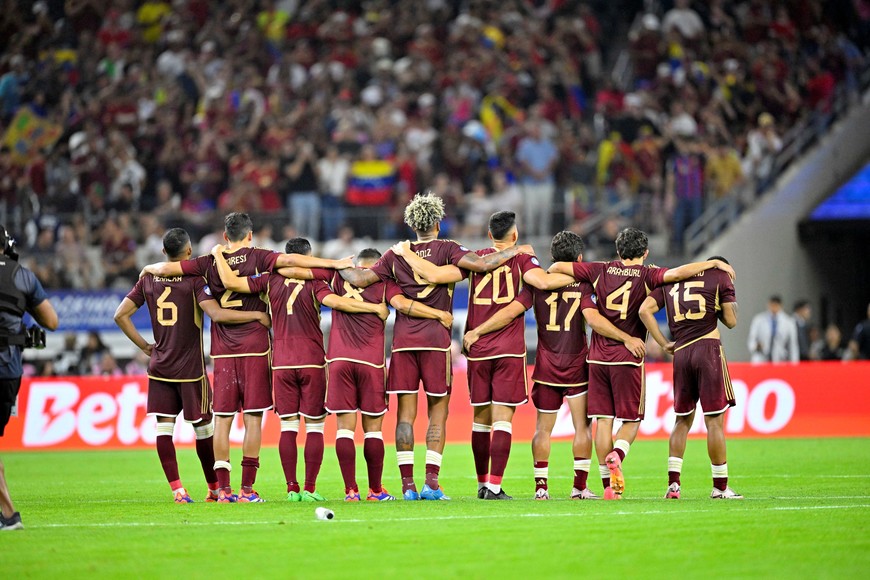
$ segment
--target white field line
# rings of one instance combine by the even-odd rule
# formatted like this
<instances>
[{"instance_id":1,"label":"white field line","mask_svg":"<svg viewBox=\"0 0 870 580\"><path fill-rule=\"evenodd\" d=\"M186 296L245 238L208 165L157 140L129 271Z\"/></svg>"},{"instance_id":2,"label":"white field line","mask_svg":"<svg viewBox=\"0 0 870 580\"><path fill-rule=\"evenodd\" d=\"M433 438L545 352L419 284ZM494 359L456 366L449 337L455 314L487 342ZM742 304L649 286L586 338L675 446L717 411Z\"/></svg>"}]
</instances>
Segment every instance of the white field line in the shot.
<instances>
[{"instance_id":1,"label":"white field line","mask_svg":"<svg viewBox=\"0 0 870 580\"><path fill-rule=\"evenodd\" d=\"M333 522L346 523L376 523L434 521L531 518L578 517L589 517L587 512L570 512L568 513L531 513L519 514L511 513L441 516L394 518L380 519L376 518L360 519L348 519L336 518ZM205 522L114 522L46 524L28 527L29 529L52 528L104 528L127 527L173 527L235 525L241 526L254 525L283 525L288 522L266 521L207 521ZM733 510L728 513L764 510L777 511L821 510L840 509L870 509L870 504L857 504L855 505L806 506L778 506ZM599 514L605 516L682 515L700 513L722 513L721 511L704 509L689 512L669 510L621 511ZM291 523L303 523L298 520Z\"/></svg>"}]
</instances>

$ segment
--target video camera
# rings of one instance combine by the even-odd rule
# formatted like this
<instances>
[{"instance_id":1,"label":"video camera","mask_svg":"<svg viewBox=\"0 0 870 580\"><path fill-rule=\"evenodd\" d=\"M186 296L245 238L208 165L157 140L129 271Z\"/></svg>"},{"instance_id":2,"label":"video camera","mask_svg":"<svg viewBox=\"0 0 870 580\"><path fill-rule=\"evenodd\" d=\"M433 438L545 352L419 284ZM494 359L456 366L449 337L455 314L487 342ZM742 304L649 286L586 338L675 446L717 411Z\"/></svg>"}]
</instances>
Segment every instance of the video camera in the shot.
<instances>
[{"instance_id":1,"label":"video camera","mask_svg":"<svg viewBox=\"0 0 870 580\"><path fill-rule=\"evenodd\" d=\"M24 348L44 349L46 346L46 331L38 325L34 325L24 329L24 335L25 339Z\"/></svg>"}]
</instances>

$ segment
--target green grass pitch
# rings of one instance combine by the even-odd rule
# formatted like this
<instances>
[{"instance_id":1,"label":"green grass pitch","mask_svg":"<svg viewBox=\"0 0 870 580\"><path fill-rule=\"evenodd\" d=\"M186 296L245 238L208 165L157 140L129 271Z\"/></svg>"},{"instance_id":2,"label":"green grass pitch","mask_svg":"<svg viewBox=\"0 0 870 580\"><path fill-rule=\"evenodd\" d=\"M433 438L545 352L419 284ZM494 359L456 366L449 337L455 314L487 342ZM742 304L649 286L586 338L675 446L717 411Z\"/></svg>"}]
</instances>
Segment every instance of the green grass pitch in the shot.
<instances>
[{"instance_id":1,"label":"green grass pitch","mask_svg":"<svg viewBox=\"0 0 870 580\"><path fill-rule=\"evenodd\" d=\"M0 534L0 578L187 577L208 578L335 577L613 577L866 577L870 570L870 442L866 439L730 440L729 465L732 486L748 498L743 501L710 501L709 466L703 440L690 440L683 472L683 500L665 502L667 442L639 441L625 463L626 498L618 502L567 501L571 485L571 452L568 443L554 444L550 467L551 502L534 502L530 445L516 442L503 486L517 499L512 502L485 502L475 499L476 484L469 445L452 445L445 451L442 484L454 501L343 504L343 488L333 448L327 448L318 487L337 516L331 521L316 521L313 504L287 504L277 449L264 448L256 487L268 503L225 505L210 504L174 505L154 451L7 453L3 456L12 492L27 529ZM182 478L196 501L205 496L205 488L193 450L178 451ZM394 453L388 448L384 484L395 493L400 491ZM357 466L359 484L365 485L365 466L360 456ZM417 446L419 485L425 450ZM601 492L594 465L590 487Z\"/></svg>"}]
</instances>

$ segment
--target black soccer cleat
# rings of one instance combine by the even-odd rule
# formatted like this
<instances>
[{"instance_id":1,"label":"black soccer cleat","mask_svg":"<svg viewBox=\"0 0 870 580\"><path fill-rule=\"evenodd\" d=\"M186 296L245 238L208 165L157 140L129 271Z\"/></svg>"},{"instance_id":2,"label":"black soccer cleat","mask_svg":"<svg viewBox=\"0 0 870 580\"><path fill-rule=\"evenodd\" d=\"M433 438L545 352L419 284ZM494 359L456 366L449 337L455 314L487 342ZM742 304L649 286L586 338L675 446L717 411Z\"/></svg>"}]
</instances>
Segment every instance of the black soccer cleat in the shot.
<instances>
[{"instance_id":1,"label":"black soccer cleat","mask_svg":"<svg viewBox=\"0 0 870 580\"><path fill-rule=\"evenodd\" d=\"M477 496L478 499L485 499L485 496L487 488L485 486L478 489Z\"/></svg>"},{"instance_id":2,"label":"black soccer cleat","mask_svg":"<svg viewBox=\"0 0 870 580\"><path fill-rule=\"evenodd\" d=\"M487 500L511 500L514 498L506 494L504 490L500 490L498 494L494 493L493 491L488 488L486 488L482 499Z\"/></svg>"},{"instance_id":3,"label":"black soccer cleat","mask_svg":"<svg viewBox=\"0 0 870 580\"><path fill-rule=\"evenodd\" d=\"M14 512L12 516L8 518L5 517L0 514L0 531L7 531L18 530L23 529L23 525L21 519L20 512Z\"/></svg>"}]
</instances>

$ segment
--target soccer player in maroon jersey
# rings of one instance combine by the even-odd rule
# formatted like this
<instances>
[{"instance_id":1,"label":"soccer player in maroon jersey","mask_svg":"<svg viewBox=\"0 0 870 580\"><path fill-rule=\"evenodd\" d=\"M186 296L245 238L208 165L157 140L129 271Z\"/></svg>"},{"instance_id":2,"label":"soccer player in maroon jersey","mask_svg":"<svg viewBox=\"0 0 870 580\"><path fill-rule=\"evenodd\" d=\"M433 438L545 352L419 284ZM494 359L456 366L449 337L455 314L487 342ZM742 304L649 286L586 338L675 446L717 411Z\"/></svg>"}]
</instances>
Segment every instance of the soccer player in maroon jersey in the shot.
<instances>
[{"instance_id":1,"label":"soccer player in maroon jersey","mask_svg":"<svg viewBox=\"0 0 870 580\"><path fill-rule=\"evenodd\" d=\"M373 304L335 295L324 281L286 278L280 275L265 273L247 277L238 277L231 269L222 253L223 246L216 246L212 252L221 279L227 289L236 292L268 296L273 328L272 382L275 410L281 421L281 434L279 442L279 453L287 485L288 501L324 502L324 498L316 489L316 480L322 464L324 444L323 437L326 412L324 405L326 394L326 370L323 335L320 326L320 304L349 313L372 313L386 321L388 309L384 303ZM298 454L296 441L300 425L300 415L305 418L306 437L304 454L305 464L304 490L300 488L296 475ZM311 256L311 243L305 238L293 238L286 243L285 253Z\"/></svg>"},{"instance_id":2,"label":"soccer player in maroon jersey","mask_svg":"<svg viewBox=\"0 0 870 580\"><path fill-rule=\"evenodd\" d=\"M381 429L383 417L387 410L384 322L369 314L337 312L333 313L333 321L327 352L327 389L326 409L337 416L336 452L345 484L346 501L360 501L360 495L355 476L355 457L354 433L357 422L357 410L362 416L362 424L365 435L364 454L368 468L369 492L366 499L370 501L384 501L396 499L382 487L384 447ZM445 328L451 328L453 320L452 314L407 298L393 281L378 282L363 289L354 286L342 278L338 272L318 269L308 270L291 268L279 270L283 274L303 278L329 279L334 292L349 299L379 305L386 301L403 315L435 320ZM360 252L358 262L361 268L372 267L381 256L377 250L369 248Z\"/></svg>"},{"instance_id":3,"label":"soccer player in maroon jersey","mask_svg":"<svg viewBox=\"0 0 870 580\"><path fill-rule=\"evenodd\" d=\"M664 348L674 354L674 371L673 376L675 424L669 443L668 473L669 483L665 498L680 499L680 476L688 433L694 421L696 406L700 400L707 432L708 452L711 462L713 485L711 499L740 499L744 498L728 486L724 424L725 411L736 404L718 327L719 319L730 329L737 325L737 307L735 291L731 279L722 271L711 269L677 283L657 288L641 303L640 318L655 340ZM662 308L666 309L669 328L675 340L671 343L667 342L653 316ZM712 260L728 261L716 255Z\"/></svg>"},{"instance_id":4,"label":"soccer player in maroon jersey","mask_svg":"<svg viewBox=\"0 0 870 580\"><path fill-rule=\"evenodd\" d=\"M402 478L404 499L449 500L440 486L439 478L442 455L446 439L446 424L452 381L452 366L450 358L451 337L449 328L443 328L435 321L409 317L400 313L396 319L389 376L388 393L397 394L397 416L396 438L397 460ZM502 265L509 259L523 252L532 253L528 246L512 246L482 257L451 240L439 240L440 222L444 216L444 207L442 199L430 193L416 195L404 210L404 221L417 233L417 241L411 245L415 254L434 266L450 265L484 274ZM436 309L452 311L453 284L456 280L440 284L424 280L402 259L396 259L395 251L389 250L371 270L342 270L342 276L356 286L363 287L381 280L394 280L406 296ZM414 477L414 423L416 419L419 387L421 382L427 398L429 425L427 432L426 478L424 488L418 493Z\"/></svg>"},{"instance_id":5,"label":"soccer player in maroon jersey","mask_svg":"<svg viewBox=\"0 0 870 580\"><path fill-rule=\"evenodd\" d=\"M624 490L624 478L621 466L637 433L644 414L644 378L643 359L638 360L617 341L593 333L588 359L589 365L588 415L597 419L595 445L606 499L620 499ZM634 228L626 228L617 236L616 245L619 260L603 263L556 262L549 271L571 275L578 281L591 283L596 293L599 312L619 329L637 338L643 338L646 331L638 315L641 303L652 290L664 284L681 281L711 268L723 269L733 278L734 271L729 265L717 260L688 264L672 269L659 268L642 264L648 255L648 240L644 233ZM614 442L612 432L614 417L622 422Z\"/></svg>"},{"instance_id":6,"label":"soccer player in maroon jersey","mask_svg":"<svg viewBox=\"0 0 870 580\"><path fill-rule=\"evenodd\" d=\"M573 443L574 465L574 483L570 499L599 499L587 486L592 450L591 421L587 416L586 397L588 386L587 348L584 318L597 333L623 343L638 359L644 355L644 342L618 329L598 313L591 284L576 282L554 291L532 290L538 337L536 360L533 376L532 400L537 410L536 430L532 442L536 500L549 500L548 479L548 464L550 452L550 436L555 425L557 413L563 400L567 400L575 430ZM488 320L465 335L464 344L467 351L483 335L499 330L524 313L526 305L516 300ZM583 241L579 235L568 231L562 231L555 235L551 244L551 254L554 261L582 261Z\"/></svg>"},{"instance_id":7,"label":"soccer player in maroon jersey","mask_svg":"<svg viewBox=\"0 0 870 580\"><path fill-rule=\"evenodd\" d=\"M215 435L215 467L220 487L220 503L263 501L253 489L259 462L263 412L272 408L271 377L269 358L271 349L269 331L261 325L249 323L235 326L212 324L211 356L214 360L214 412L216 416ZM231 213L226 216L224 236L228 246L224 253L230 266L241 276L250 276L286 266L346 268L353 264L348 260L325 260L307 256L283 254L251 246L253 225L249 215L242 213ZM266 305L258 296L239 294L226 289L219 276L212 256L208 255L180 262L167 262L146 266L143 272L161 276L195 275L205 277L215 296L220 296L221 307L238 310L266 312ZM233 493L230 484L229 435L235 413L243 412L245 429L243 449L241 490L238 496Z\"/></svg>"},{"instance_id":8,"label":"soccer player in maroon jersey","mask_svg":"<svg viewBox=\"0 0 870 580\"><path fill-rule=\"evenodd\" d=\"M517 318L498 332L483 337L467 352L471 403L475 408L472 430L472 445L478 478L478 496L482 499L512 499L500 488L509 455L512 429L511 422L516 407L527 402L526 356L523 321ZM523 287L524 283L540 289L556 289L573 282L570 276L548 274L543 271L533 254L519 254L489 273L471 273L469 283L471 293L467 329L471 331L517 299L528 308L532 305L531 293ZM404 243L394 247L420 277L432 283L448 283L457 281L467 275L454 265L437 266L419 256ZM503 210L492 215L489 222L489 236L495 246L477 252L484 257L515 247L518 237L515 213Z\"/></svg>"},{"instance_id":9,"label":"soccer player in maroon jersey","mask_svg":"<svg viewBox=\"0 0 870 580\"><path fill-rule=\"evenodd\" d=\"M186 422L193 424L196 440L196 448L209 489L206 501L213 502L218 500L218 485L214 467L212 393L205 370L202 345L202 311L206 312L214 323L233 324L256 322L268 328L269 318L264 312L227 310L219 307L203 277L169 277L143 276L117 308L114 318L117 325L138 348L151 357L148 372L149 381L147 407L148 414L157 416L156 443L158 455L177 504L193 502L180 481L173 438L176 416L182 411ZM189 258L192 250L187 231L173 227L163 237L164 254L174 263ZM148 343L140 334L131 320L134 313L147 302L155 343Z\"/></svg>"}]
</instances>

